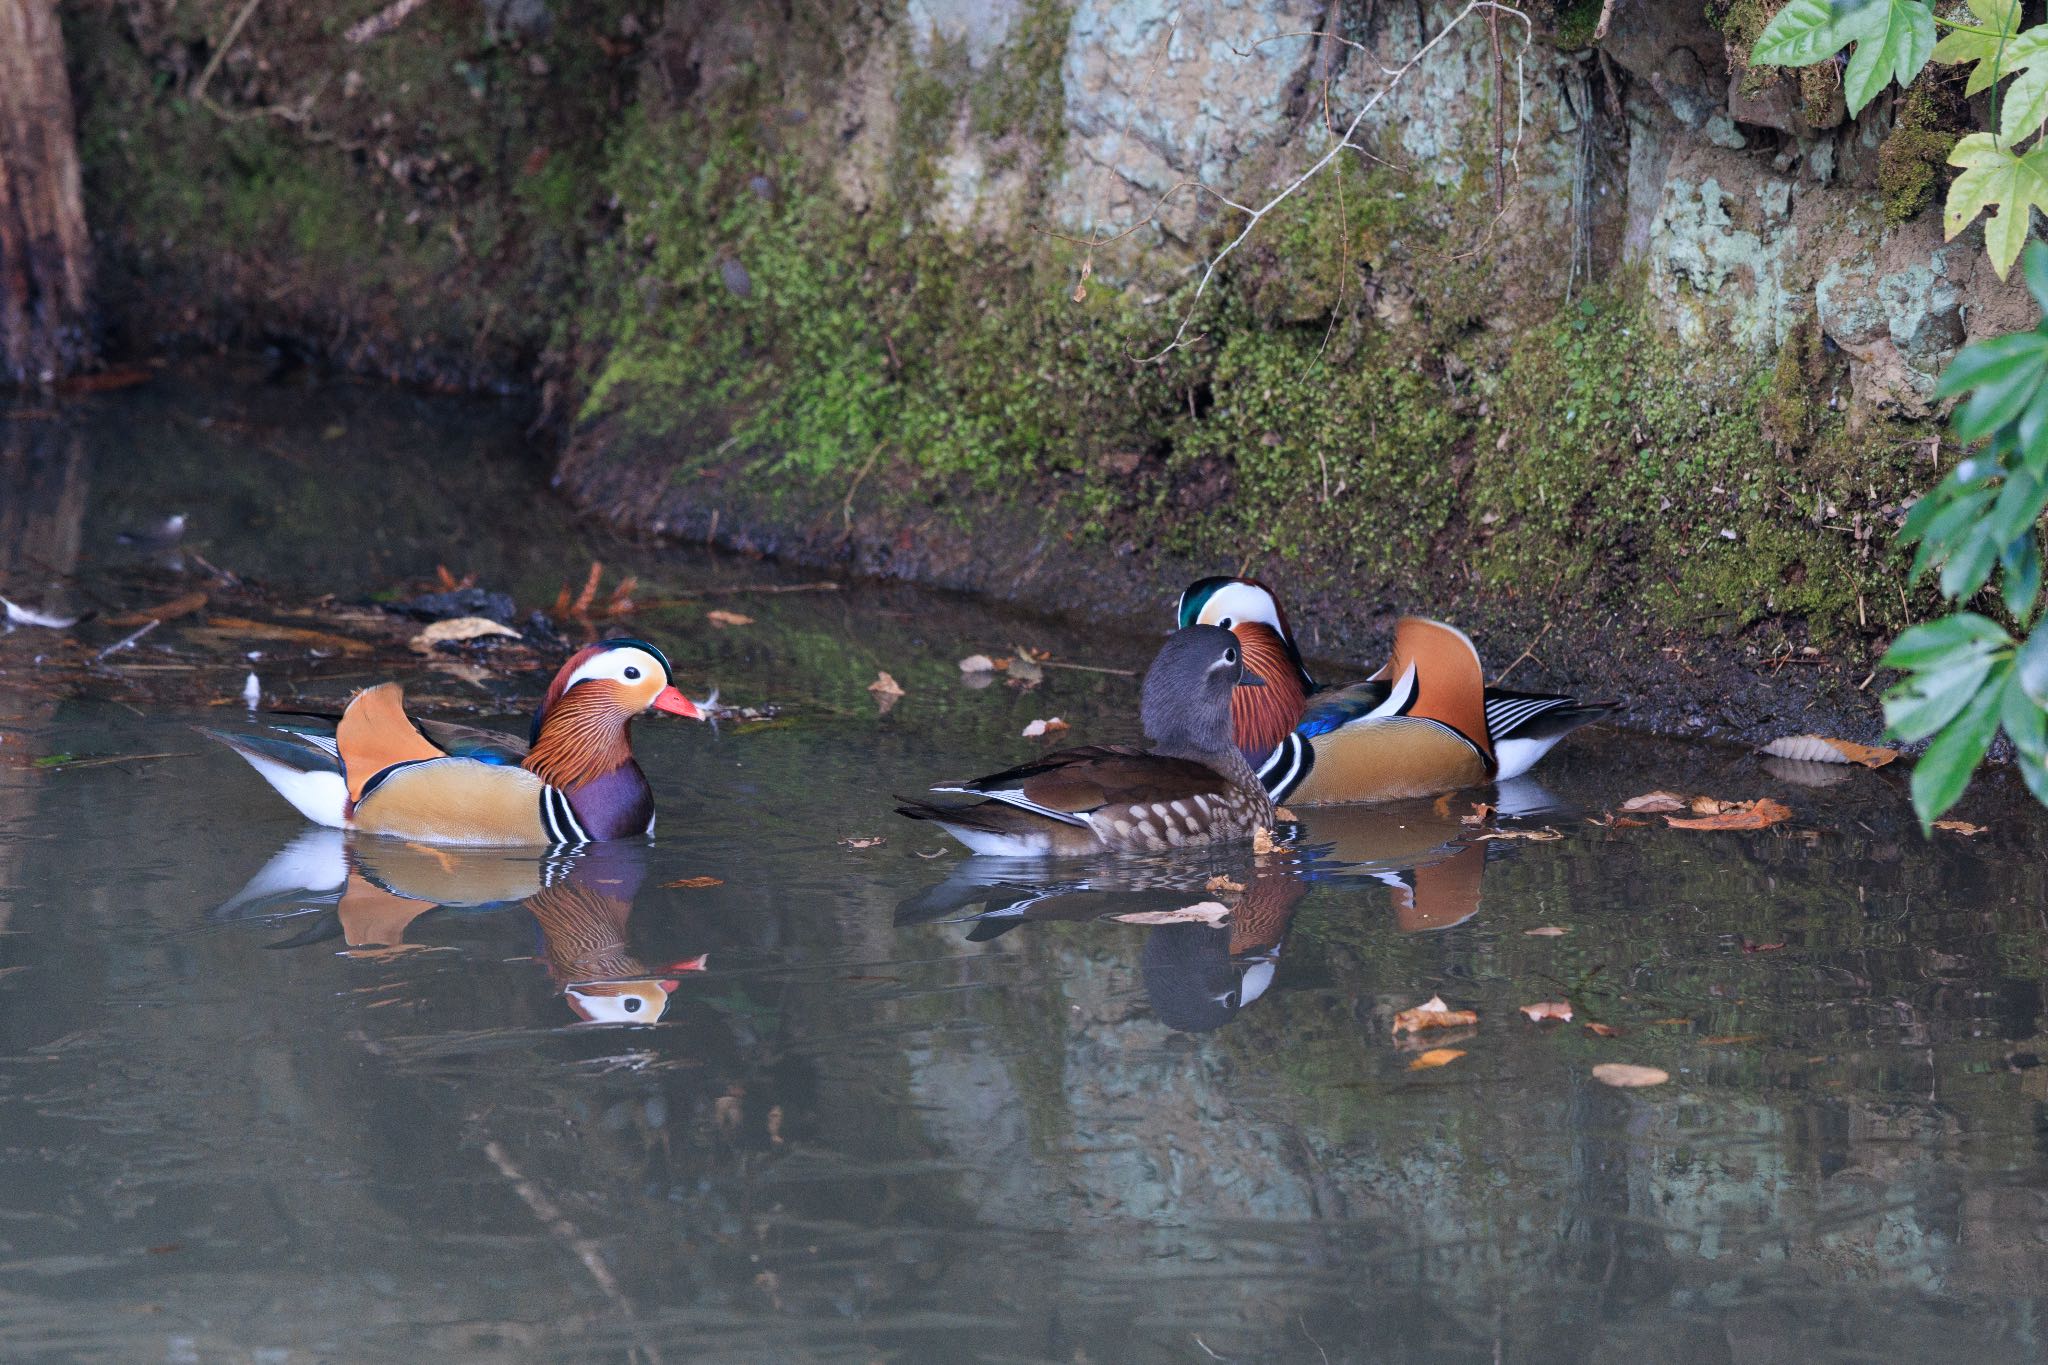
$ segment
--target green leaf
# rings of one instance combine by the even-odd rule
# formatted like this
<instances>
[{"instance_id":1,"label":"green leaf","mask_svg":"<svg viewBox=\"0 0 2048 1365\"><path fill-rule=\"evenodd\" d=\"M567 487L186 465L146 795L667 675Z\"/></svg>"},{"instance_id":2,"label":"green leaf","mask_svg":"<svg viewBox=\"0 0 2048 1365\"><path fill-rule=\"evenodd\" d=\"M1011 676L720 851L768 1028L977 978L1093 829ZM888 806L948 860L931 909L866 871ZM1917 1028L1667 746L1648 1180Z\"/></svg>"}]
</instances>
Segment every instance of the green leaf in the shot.
<instances>
[{"instance_id":1,"label":"green leaf","mask_svg":"<svg viewBox=\"0 0 2048 1365\"><path fill-rule=\"evenodd\" d=\"M2048 498L2042 475L2027 466L2007 470L2005 481L1987 518L1987 532L1995 541L2004 544L2032 531Z\"/></svg>"},{"instance_id":2,"label":"green leaf","mask_svg":"<svg viewBox=\"0 0 2048 1365\"><path fill-rule=\"evenodd\" d=\"M1997 364L1983 368L1975 383L1969 386L1970 397L1952 421L1954 439L1966 446L1986 438L2019 416L2031 403L2048 373L2048 338L2034 332L2015 333L2013 338L2028 344L2004 348Z\"/></svg>"},{"instance_id":3,"label":"green leaf","mask_svg":"<svg viewBox=\"0 0 2048 1365\"><path fill-rule=\"evenodd\" d=\"M1924 829L1957 802L1996 733L2011 663L2000 663L1969 698L1963 709L1932 743L1915 766L1910 785L1914 807Z\"/></svg>"},{"instance_id":4,"label":"green leaf","mask_svg":"<svg viewBox=\"0 0 2048 1365\"><path fill-rule=\"evenodd\" d=\"M2048 353L2048 339L2035 332L2014 332L1993 337L1967 346L1951 361L1936 389L1936 398L1947 398L1990 385L2007 383L2030 368L2041 364L2043 355Z\"/></svg>"},{"instance_id":5,"label":"green leaf","mask_svg":"<svg viewBox=\"0 0 2048 1365\"><path fill-rule=\"evenodd\" d=\"M1999 558L2002 546L1986 532L1986 528L1980 523L1945 562L1939 580L1940 591L1953 602L1967 600L1983 588Z\"/></svg>"},{"instance_id":6,"label":"green leaf","mask_svg":"<svg viewBox=\"0 0 2048 1365\"><path fill-rule=\"evenodd\" d=\"M2042 564L2040 552L2033 535L2029 533L2011 540L2002 556L2000 564L2002 597L2007 610L2015 619L2024 623L2033 617L2042 584Z\"/></svg>"},{"instance_id":7,"label":"green leaf","mask_svg":"<svg viewBox=\"0 0 2048 1365\"><path fill-rule=\"evenodd\" d=\"M2019 753L2048 761L2048 711L2026 694L2016 671L2012 680L2005 689L2001 710L2001 723Z\"/></svg>"},{"instance_id":8,"label":"green leaf","mask_svg":"<svg viewBox=\"0 0 2048 1365\"><path fill-rule=\"evenodd\" d=\"M1990 87L1999 77L2011 74L2014 69L2011 60L2012 39L2018 28L2020 13L2019 0L1969 0L1969 6L1983 32L1952 31L1943 36L1933 50L1932 60L1945 64L1978 63L1969 78L1965 94L1973 96Z\"/></svg>"},{"instance_id":9,"label":"green leaf","mask_svg":"<svg viewBox=\"0 0 2048 1365\"><path fill-rule=\"evenodd\" d=\"M1894 79L1908 85L1930 58L1936 42L1931 8L1917 0L1793 0L1777 13L1752 45L1750 63L1759 66L1806 66L1822 61L1854 43L1854 50L1844 77L1844 97L1853 117Z\"/></svg>"},{"instance_id":10,"label":"green leaf","mask_svg":"<svg viewBox=\"0 0 2048 1365\"><path fill-rule=\"evenodd\" d=\"M2016 676L2019 684L2029 698L2039 706L2048 709L2048 624L2035 629L2019 651L2016 658Z\"/></svg>"},{"instance_id":11,"label":"green leaf","mask_svg":"<svg viewBox=\"0 0 2048 1365\"><path fill-rule=\"evenodd\" d=\"M2048 805L2048 761L2023 752L2019 757L2019 766L2028 789L2042 805Z\"/></svg>"},{"instance_id":12,"label":"green leaf","mask_svg":"<svg viewBox=\"0 0 2048 1365\"><path fill-rule=\"evenodd\" d=\"M1932 565L1961 551L1981 533L1983 514L1995 495L1991 489L1978 487L1952 499L1927 525L1921 537L1919 550L1909 572L1909 581L1916 580Z\"/></svg>"},{"instance_id":13,"label":"green leaf","mask_svg":"<svg viewBox=\"0 0 2048 1365\"><path fill-rule=\"evenodd\" d=\"M1928 737L1945 726L1969 704L1996 661L1987 656L1976 656L1942 670L1918 675L1885 695L1884 708L1888 733L1906 743Z\"/></svg>"},{"instance_id":14,"label":"green leaf","mask_svg":"<svg viewBox=\"0 0 2048 1365\"><path fill-rule=\"evenodd\" d=\"M1962 612L1909 628L1899 636L1879 662L1881 667L1909 671L1923 671L1932 666L1947 666L1955 661L1949 657L1961 651L1987 654L2012 642L2006 630L1978 613Z\"/></svg>"},{"instance_id":15,"label":"green leaf","mask_svg":"<svg viewBox=\"0 0 2048 1365\"><path fill-rule=\"evenodd\" d=\"M1951 153L1948 164L1964 168L1950 188L1944 211L1945 237L1952 238L1989 207L1999 211L1986 222L1985 236L1990 256L2000 279L2005 277L2028 237L2031 208L2048 205L2048 149L2038 145L2023 156L2016 155L1989 133L1978 132L1961 139Z\"/></svg>"}]
</instances>

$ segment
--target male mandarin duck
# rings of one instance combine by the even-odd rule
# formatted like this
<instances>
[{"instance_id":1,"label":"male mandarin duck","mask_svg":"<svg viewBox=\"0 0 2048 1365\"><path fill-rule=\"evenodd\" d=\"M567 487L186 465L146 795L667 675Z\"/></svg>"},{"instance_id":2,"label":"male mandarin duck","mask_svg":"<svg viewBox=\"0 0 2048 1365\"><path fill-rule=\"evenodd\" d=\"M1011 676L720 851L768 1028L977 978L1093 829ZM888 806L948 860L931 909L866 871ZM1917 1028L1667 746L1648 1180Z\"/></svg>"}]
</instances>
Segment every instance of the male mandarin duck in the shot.
<instances>
[{"instance_id":1,"label":"male mandarin duck","mask_svg":"<svg viewBox=\"0 0 2048 1365\"><path fill-rule=\"evenodd\" d=\"M1436 794L1522 775L1568 732L1619 709L1616 702L1583 703L1569 697L1488 688L1473 642L1455 627L1417 617L1402 617L1396 626L1392 657L1370 680L1320 691L1305 667L1282 610L1269 588L1249 578L1213 577L1194 582L1182 595L1176 612L1182 628L1202 623L1228 629L1241 641L1247 663L1267 680L1263 690L1235 692L1230 709L1236 742L1275 800L1304 805L1373 802Z\"/></svg>"},{"instance_id":2,"label":"male mandarin duck","mask_svg":"<svg viewBox=\"0 0 2048 1365\"><path fill-rule=\"evenodd\" d=\"M407 717L400 686L388 682L357 693L339 719L303 715L275 721L260 732L203 731L239 754L301 813L318 824L447 845L556 846L650 835L655 819L652 792L632 753L629 730L632 719L649 710L702 719L701 710L675 687L669 662L659 649L641 640L617 638L584 647L561 666L535 717L528 745L496 732Z\"/></svg>"},{"instance_id":3,"label":"male mandarin duck","mask_svg":"<svg viewBox=\"0 0 2048 1365\"><path fill-rule=\"evenodd\" d=\"M1231 737L1231 697L1236 688L1263 686L1261 678L1245 668L1236 636L1209 625L1179 630L1167 639L1144 679L1140 713L1151 750L1117 745L1067 749L987 777L932 788L989 799L962 807L911 801L897 808L899 815L935 822L975 853L1017 856L1072 856L1106 852L1151 852L1242 838L1273 823L1273 803Z\"/></svg>"}]
</instances>

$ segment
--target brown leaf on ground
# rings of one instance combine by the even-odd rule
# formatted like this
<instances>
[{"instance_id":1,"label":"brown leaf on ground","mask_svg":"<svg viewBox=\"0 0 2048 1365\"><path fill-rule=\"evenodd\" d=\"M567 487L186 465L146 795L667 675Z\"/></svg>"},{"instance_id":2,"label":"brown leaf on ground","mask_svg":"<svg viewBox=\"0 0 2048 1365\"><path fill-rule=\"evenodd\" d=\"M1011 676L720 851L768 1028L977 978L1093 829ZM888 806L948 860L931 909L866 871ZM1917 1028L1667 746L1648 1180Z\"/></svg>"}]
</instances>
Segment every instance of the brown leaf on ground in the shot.
<instances>
[{"instance_id":1,"label":"brown leaf on ground","mask_svg":"<svg viewBox=\"0 0 2048 1365\"><path fill-rule=\"evenodd\" d=\"M1451 1010L1439 996L1434 996L1423 1004L1397 1013L1394 1017L1392 1031L1396 1036L1405 1031L1412 1033L1433 1029L1472 1026L1478 1023L1477 1011L1465 1010Z\"/></svg>"},{"instance_id":2,"label":"brown leaf on ground","mask_svg":"<svg viewBox=\"0 0 2048 1365\"><path fill-rule=\"evenodd\" d=\"M1669 1073L1659 1068L1623 1063L1600 1063L1591 1068L1593 1077L1604 1084L1619 1088L1640 1088L1658 1085L1670 1081Z\"/></svg>"},{"instance_id":3,"label":"brown leaf on ground","mask_svg":"<svg viewBox=\"0 0 2048 1365\"><path fill-rule=\"evenodd\" d=\"M1573 1011L1569 1002L1549 1001L1519 1006L1520 1011L1533 1022L1552 1020L1568 1022L1573 1019Z\"/></svg>"},{"instance_id":4,"label":"brown leaf on ground","mask_svg":"<svg viewBox=\"0 0 2048 1365\"><path fill-rule=\"evenodd\" d=\"M1554 926L1541 926L1523 931L1525 936L1540 937L1555 937L1564 935L1569 931L1565 928Z\"/></svg>"},{"instance_id":5,"label":"brown leaf on ground","mask_svg":"<svg viewBox=\"0 0 2048 1365\"><path fill-rule=\"evenodd\" d=\"M1207 901L1168 910L1132 912L1110 916L1119 922L1142 925L1155 925L1194 922L1215 926L1227 921L1230 912L1227 907L1216 901Z\"/></svg>"},{"instance_id":6,"label":"brown leaf on ground","mask_svg":"<svg viewBox=\"0 0 2048 1365\"><path fill-rule=\"evenodd\" d=\"M754 619L743 614L722 609L714 609L706 613L706 620L716 628L740 627L754 624Z\"/></svg>"},{"instance_id":7,"label":"brown leaf on ground","mask_svg":"<svg viewBox=\"0 0 2048 1365\"><path fill-rule=\"evenodd\" d=\"M1698 830L1753 830L1766 828L1793 818L1790 808L1770 798L1761 798L1754 801L1713 803L1720 808L1695 819L1666 815L1667 824L1675 828Z\"/></svg>"},{"instance_id":8,"label":"brown leaf on ground","mask_svg":"<svg viewBox=\"0 0 2048 1365\"><path fill-rule=\"evenodd\" d=\"M1049 734L1067 730L1070 726L1058 716L1047 719L1035 719L1023 728L1022 737L1035 738Z\"/></svg>"},{"instance_id":9,"label":"brown leaf on ground","mask_svg":"<svg viewBox=\"0 0 2048 1365\"><path fill-rule=\"evenodd\" d=\"M1423 1052L1408 1063L1407 1069L1413 1071L1438 1068L1467 1055L1463 1050L1451 1048L1437 1048Z\"/></svg>"},{"instance_id":10,"label":"brown leaf on ground","mask_svg":"<svg viewBox=\"0 0 2048 1365\"><path fill-rule=\"evenodd\" d=\"M235 639L253 639L272 640L296 645L311 649L326 649L353 654L371 652L371 646L366 642L329 633L232 616L214 615L209 620L204 634Z\"/></svg>"},{"instance_id":11,"label":"brown leaf on ground","mask_svg":"<svg viewBox=\"0 0 2048 1365\"><path fill-rule=\"evenodd\" d=\"M1620 1030L1610 1025L1599 1022L1586 1022L1583 1027L1589 1032L1597 1036L1605 1038L1611 1038L1620 1036Z\"/></svg>"},{"instance_id":12,"label":"brown leaf on ground","mask_svg":"<svg viewBox=\"0 0 2048 1365\"><path fill-rule=\"evenodd\" d=\"M1563 839L1564 835L1550 826L1539 830L1510 829L1504 830L1496 829L1470 836L1473 842L1492 841L1510 841L1516 840L1545 842Z\"/></svg>"},{"instance_id":13,"label":"brown leaf on ground","mask_svg":"<svg viewBox=\"0 0 2048 1365\"><path fill-rule=\"evenodd\" d=\"M1976 837L1990 832L1990 828L1965 821L1952 819L1933 821L1933 828L1954 833L1964 837Z\"/></svg>"},{"instance_id":14,"label":"brown leaf on ground","mask_svg":"<svg viewBox=\"0 0 2048 1365\"><path fill-rule=\"evenodd\" d=\"M461 642L490 637L520 638L517 632L489 618L471 616L455 618L433 622L423 629L408 642L413 651L424 654L432 653L438 644L445 642Z\"/></svg>"},{"instance_id":15,"label":"brown leaf on ground","mask_svg":"<svg viewBox=\"0 0 2048 1365\"><path fill-rule=\"evenodd\" d=\"M172 599L159 605L126 612L106 618L106 624L114 626L135 626L151 621L167 621L177 619L203 609L208 601L208 595L202 591L193 591Z\"/></svg>"},{"instance_id":16,"label":"brown leaf on ground","mask_svg":"<svg viewBox=\"0 0 2048 1365\"><path fill-rule=\"evenodd\" d=\"M1685 810L1689 806L1686 798L1674 792L1659 790L1631 798L1621 803L1619 808L1622 812L1645 813L1659 813Z\"/></svg>"},{"instance_id":17,"label":"brown leaf on ground","mask_svg":"<svg viewBox=\"0 0 2048 1365\"><path fill-rule=\"evenodd\" d=\"M886 843L886 836L855 836L838 841L841 846L853 849L863 849L878 846Z\"/></svg>"},{"instance_id":18,"label":"brown leaf on ground","mask_svg":"<svg viewBox=\"0 0 2048 1365\"><path fill-rule=\"evenodd\" d=\"M1856 764L1873 769L1890 763L1899 756L1896 749L1858 744L1853 742L1810 734L1778 738L1764 746L1761 752L1772 756L1799 761L1838 764Z\"/></svg>"},{"instance_id":19,"label":"brown leaf on ground","mask_svg":"<svg viewBox=\"0 0 2048 1365\"><path fill-rule=\"evenodd\" d=\"M661 884L663 888L706 888L723 884L723 879L709 876L692 876L669 881Z\"/></svg>"}]
</instances>

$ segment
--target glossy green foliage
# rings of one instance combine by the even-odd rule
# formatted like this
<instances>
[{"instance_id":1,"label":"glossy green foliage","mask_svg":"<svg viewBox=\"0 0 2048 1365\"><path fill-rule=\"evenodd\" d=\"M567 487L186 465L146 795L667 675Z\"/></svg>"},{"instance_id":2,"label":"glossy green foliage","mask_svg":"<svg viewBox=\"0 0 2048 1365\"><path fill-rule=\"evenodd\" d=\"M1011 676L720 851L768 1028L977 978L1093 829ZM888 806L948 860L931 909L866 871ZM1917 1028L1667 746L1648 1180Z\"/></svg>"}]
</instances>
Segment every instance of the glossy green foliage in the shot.
<instances>
[{"instance_id":1,"label":"glossy green foliage","mask_svg":"<svg viewBox=\"0 0 2048 1365\"><path fill-rule=\"evenodd\" d=\"M1985 590L1996 574L1999 602L2015 630L1977 612L1963 611L1903 632L1881 662L1907 674L1884 698L1889 733L1902 740L1933 739L1913 774L1912 795L1922 822L1930 822L1956 802L2001 727L2014 745L2029 790L2048 804L2048 626L2039 623L2043 575L2040 524L2048 499L2048 319L2035 329L1974 343L1957 356L1942 380L1940 395L1964 398L1952 419L1953 436L1971 451L1936 488L1914 504L1900 538L1918 546L1911 577L1938 570L1942 596L1963 604ZM2048 313L2048 247L2036 241L2025 250L2024 271L2029 290Z\"/></svg>"}]
</instances>

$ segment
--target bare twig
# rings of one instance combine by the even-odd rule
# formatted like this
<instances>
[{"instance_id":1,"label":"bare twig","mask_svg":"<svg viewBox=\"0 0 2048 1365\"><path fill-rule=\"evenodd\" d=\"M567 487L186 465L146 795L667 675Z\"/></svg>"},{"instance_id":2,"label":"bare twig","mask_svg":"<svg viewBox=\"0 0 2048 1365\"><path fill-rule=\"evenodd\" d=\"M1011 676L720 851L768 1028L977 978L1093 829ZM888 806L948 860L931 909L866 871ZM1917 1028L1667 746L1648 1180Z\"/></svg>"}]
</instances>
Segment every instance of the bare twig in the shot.
<instances>
[{"instance_id":1,"label":"bare twig","mask_svg":"<svg viewBox=\"0 0 2048 1365\"><path fill-rule=\"evenodd\" d=\"M344 40L351 44L359 45L373 40L392 30L425 4L427 0L393 0L374 14L360 21L344 32Z\"/></svg>"},{"instance_id":2,"label":"bare twig","mask_svg":"<svg viewBox=\"0 0 2048 1365\"><path fill-rule=\"evenodd\" d=\"M94 656L93 663L98 664L113 654L129 648L160 625L160 620L153 618L128 635L101 650Z\"/></svg>"},{"instance_id":3,"label":"bare twig","mask_svg":"<svg viewBox=\"0 0 2048 1365\"><path fill-rule=\"evenodd\" d=\"M212 53L207 64L202 70L192 89L191 98L194 102L203 102L208 84L227 53L233 46L245 24L260 4L262 0L247 0Z\"/></svg>"},{"instance_id":4,"label":"bare twig","mask_svg":"<svg viewBox=\"0 0 2048 1365\"><path fill-rule=\"evenodd\" d=\"M1352 141L1366 119L1428 55L1467 19L1482 10L1493 16L1504 14L1523 23L1524 37L1515 61L1518 91L1522 90L1523 57L1533 33L1533 25L1526 13L1495 0L1470 0L1447 25L1397 68L1387 69L1388 79L1354 114L1341 139L1257 209L1246 209L1247 220L1237 234L1206 264L1186 312L1168 344L1155 353L1139 358L1139 363L1155 363L1185 344L1197 307L1219 268L1250 236L1264 218L1304 186L1347 149L1366 155L1365 149ZM1518 152L1525 115L1519 103L1514 157L1503 151L1502 160L1518 170ZM1505 212L1505 196L1495 222Z\"/></svg>"},{"instance_id":5,"label":"bare twig","mask_svg":"<svg viewBox=\"0 0 2048 1365\"><path fill-rule=\"evenodd\" d=\"M842 504L843 540L845 535L850 535L853 499L859 487L872 469L887 443L887 439L878 442L848 487Z\"/></svg>"},{"instance_id":6,"label":"bare twig","mask_svg":"<svg viewBox=\"0 0 2048 1365\"><path fill-rule=\"evenodd\" d=\"M1534 653L1535 648L1554 626L1554 621L1545 623L1543 628L1524 651L1494 678L1493 685L1498 686L1502 684L1510 673L1523 662L1532 659L1541 662Z\"/></svg>"}]
</instances>

